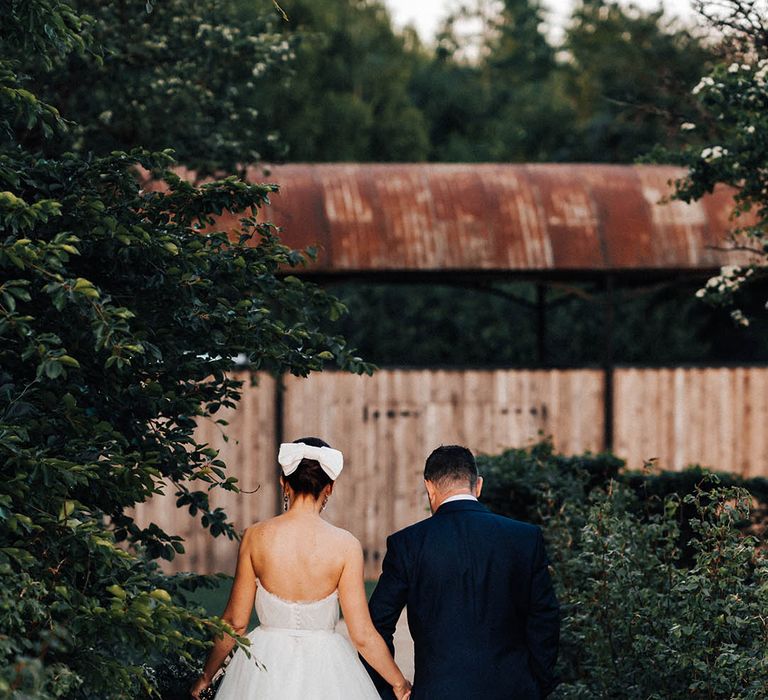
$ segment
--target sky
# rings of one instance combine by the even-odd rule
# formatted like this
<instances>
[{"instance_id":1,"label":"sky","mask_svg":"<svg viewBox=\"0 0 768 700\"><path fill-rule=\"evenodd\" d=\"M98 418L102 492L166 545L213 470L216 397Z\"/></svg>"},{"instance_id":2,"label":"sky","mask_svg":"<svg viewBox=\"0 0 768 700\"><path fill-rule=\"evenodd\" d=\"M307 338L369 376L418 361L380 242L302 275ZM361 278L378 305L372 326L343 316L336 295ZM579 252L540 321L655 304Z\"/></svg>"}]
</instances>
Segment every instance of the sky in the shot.
<instances>
[{"instance_id":1,"label":"sky","mask_svg":"<svg viewBox=\"0 0 768 700\"><path fill-rule=\"evenodd\" d=\"M395 24L401 27L407 24L415 24L423 40L428 41L434 36L435 31L441 20L453 8L459 4L459 0L384 0L391 10ZM553 36L559 36L574 4L574 0L542 0L542 4L550 13L549 21L552 26ZM666 0L662 3L669 15L690 18L694 16L691 6L691 0ZM635 4L646 9L658 9L660 0L635 0Z\"/></svg>"}]
</instances>

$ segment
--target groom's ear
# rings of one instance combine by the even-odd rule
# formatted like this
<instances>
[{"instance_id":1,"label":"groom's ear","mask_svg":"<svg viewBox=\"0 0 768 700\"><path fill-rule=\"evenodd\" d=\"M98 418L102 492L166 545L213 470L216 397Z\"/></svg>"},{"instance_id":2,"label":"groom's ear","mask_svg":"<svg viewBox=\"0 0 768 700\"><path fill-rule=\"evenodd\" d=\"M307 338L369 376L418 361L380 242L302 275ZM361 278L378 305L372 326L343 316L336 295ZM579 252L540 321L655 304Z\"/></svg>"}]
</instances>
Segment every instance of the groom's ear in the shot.
<instances>
[{"instance_id":1,"label":"groom's ear","mask_svg":"<svg viewBox=\"0 0 768 700\"><path fill-rule=\"evenodd\" d=\"M480 475L479 477L478 475L477 480L475 487L475 494L476 498L479 498L482 491L483 483L483 479Z\"/></svg>"}]
</instances>

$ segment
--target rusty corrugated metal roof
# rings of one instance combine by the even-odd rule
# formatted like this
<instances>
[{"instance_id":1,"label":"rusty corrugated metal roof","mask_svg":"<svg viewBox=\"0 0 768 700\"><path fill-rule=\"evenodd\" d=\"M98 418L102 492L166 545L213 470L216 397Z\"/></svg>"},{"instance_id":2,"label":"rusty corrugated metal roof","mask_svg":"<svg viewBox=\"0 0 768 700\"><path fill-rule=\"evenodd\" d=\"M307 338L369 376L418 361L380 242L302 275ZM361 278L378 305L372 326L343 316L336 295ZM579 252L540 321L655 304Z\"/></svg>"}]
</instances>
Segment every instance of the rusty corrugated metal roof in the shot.
<instances>
[{"instance_id":1,"label":"rusty corrugated metal roof","mask_svg":"<svg viewBox=\"0 0 768 700\"><path fill-rule=\"evenodd\" d=\"M314 272L337 273L403 271L568 271L655 269L710 269L739 260L711 248L721 245L730 227L729 217L733 204L729 190L722 189L694 204L660 201L671 192L670 181L684 174L682 169L665 166L542 164L293 164L274 167L266 178L260 168L249 169L249 180L276 182L282 187L263 216L284 229L283 240L292 247L319 246L319 259L310 267Z\"/></svg>"}]
</instances>

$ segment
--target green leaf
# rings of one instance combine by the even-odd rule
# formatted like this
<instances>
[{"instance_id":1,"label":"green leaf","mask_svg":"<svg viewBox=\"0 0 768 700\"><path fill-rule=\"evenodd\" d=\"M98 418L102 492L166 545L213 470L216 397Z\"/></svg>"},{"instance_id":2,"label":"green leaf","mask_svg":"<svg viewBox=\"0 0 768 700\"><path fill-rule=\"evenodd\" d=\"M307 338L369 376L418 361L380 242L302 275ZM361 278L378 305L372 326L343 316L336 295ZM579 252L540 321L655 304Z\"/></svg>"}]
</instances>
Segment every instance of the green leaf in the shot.
<instances>
[{"instance_id":1,"label":"green leaf","mask_svg":"<svg viewBox=\"0 0 768 700\"><path fill-rule=\"evenodd\" d=\"M62 364L56 359L52 359L44 362L43 365L45 375L50 379L55 379L61 376L64 372Z\"/></svg>"},{"instance_id":2,"label":"green leaf","mask_svg":"<svg viewBox=\"0 0 768 700\"><path fill-rule=\"evenodd\" d=\"M64 365L72 367L79 368L80 366L79 362L74 358L68 355L62 355L57 358L57 360Z\"/></svg>"},{"instance_id":3,"label":"green leaf","mask_svg":"<svg viewBox=\"0 0 768 700\"><path fill-rule=\"evenodd\" d=\"M106 587L106 591L116 598L124 601L127 597L127 592L120 586L116 584L113 584Z\"/></svg>"}]
</instances>

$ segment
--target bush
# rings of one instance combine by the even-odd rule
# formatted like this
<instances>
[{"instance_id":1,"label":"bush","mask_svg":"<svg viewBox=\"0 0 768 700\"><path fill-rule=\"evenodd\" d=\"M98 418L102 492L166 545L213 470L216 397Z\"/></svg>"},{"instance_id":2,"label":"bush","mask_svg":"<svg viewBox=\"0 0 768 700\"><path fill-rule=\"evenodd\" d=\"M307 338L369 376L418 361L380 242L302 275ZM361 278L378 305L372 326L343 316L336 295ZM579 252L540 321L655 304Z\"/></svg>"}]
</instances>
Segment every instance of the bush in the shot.
<instances>
[{"instance_id":1,"label":"bush","mask_svg":"<svg viewBox=\"0 0 768 700\"><path fill-rule=\"evenodd\" d=\"M494 511L509 517L540 524L554 513L566 502L583 502L595 487L604 487L613 479L618 478L625 462L609 453L566 456L555 453L551 442L543 441L527 449L511 449L498 456L478 456L478 467L484 478L483 501Z\"/></svg>"},{"instance_id":2,"label":"bush","mask_svg":"<svg viewBox=\"0 0 768 700\"><path fill-rule=\"evenodd\" d=\"M723 488L708 492L701 490L681 500L694 508L691 564L684 562L679 544L679 498L667 496L663 513L640 518L632 507L636 496L620 485L596 495L589 507L578 540L553 541L555 571L564 613L562 683L555 696L559 698L627 698L669 700L688 698L764 698L768 682L768 661L765 655L768 627L764 614L768 600L768 559L758 551L756 538L742 535L737 524L748 517L750 498L745 489Z\"/></svg>"},{"instance_id":3,"label":"bush","mask_svg":"<svg viewBox=\"0 0 768 700\"><path fill-rule=\"evenodd\" d=\"M764 499L764 481L709 475L697 468L677 475L624 473L620 461L610 455L588 455L572 458L555 455L546 442L527 450L515 450L479 460L487 484L488 503L494 511L539 523L545 528L563 619L559 672L562 681L553 698L627 698L669 700L688 698L765 698L768 685L768 659L764 653L768 639L768 562L757 537L744 532L756 494ZM742 484L753 487L752 494Z\"/></svg>"},{"instance_id":4,"label":"bush","mask_svg":"<svg viewBox=\"0 0 768 700\"><path fill-rule=\"evenodd\" d=\"M306 374L331 361L353 370L368 369L327 327L344 307L320 289L285 273L305 258L282 245L273 227L254 218L276 187L244 182L232 177L195 187L170 173L171 155L140 150L100 157L71 154L49 157L27 145L63 137L68 127L54 108L36 98L22 69L32 56L46 69L75 52L85 52L93 20L77 14L65 0L14 0L3 3L0 37L0 535L0 698L134 699L156 692L165 658L196 664L195 654L216 634L235 634L231 627L187 605L182 592L200 583L193 578L163 576L153 560L184 551L180 538L153 525L141 527L129 516L130 508L167 488L212 535L237 536L225 513L209 504L211 489L238 490L215 450L193 438L198 419L226 425L216 412L239 401L242 382L232 376L239 355L254 369ZM239 231L214 231L214 216L225 210L243 215ZM136 175L142 167L168 186L165 192L143 191Z\"/></svg>"},{"instance_id":5,"label":"bush","mask_svg":"<svg viewBox=\"0 0 768 700\"><path fill-rule=\"evenodd\" d=\"M478 466L484 477L483 501L494 511L510 517L538 524L548 522L564 503L586 501L596 489L605 491L609 484L615 481L627 486L636 496L631 507L648 515L663 512L665 499L671 495L683 496L696 493L697 489L712 490L716 484L708 478L713 472L696 464L682 471L664 471L650 464L641 471L626 470L624 460L610 453L586 454L571 456L556 454L551 441L543 441L526 449L511 449L497 456L478 456ZM757 536L763 536L768 518L768 479L762 477L746 478L728 472L717 472L717 487L739 487L747 490L754 500L749 519L740 525ZM682 502L681 507L681 536L691 535L686 521L693 516L693 505Z\"/></svg>"}]
</instances>

